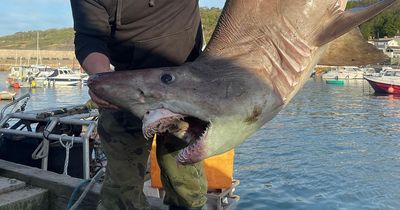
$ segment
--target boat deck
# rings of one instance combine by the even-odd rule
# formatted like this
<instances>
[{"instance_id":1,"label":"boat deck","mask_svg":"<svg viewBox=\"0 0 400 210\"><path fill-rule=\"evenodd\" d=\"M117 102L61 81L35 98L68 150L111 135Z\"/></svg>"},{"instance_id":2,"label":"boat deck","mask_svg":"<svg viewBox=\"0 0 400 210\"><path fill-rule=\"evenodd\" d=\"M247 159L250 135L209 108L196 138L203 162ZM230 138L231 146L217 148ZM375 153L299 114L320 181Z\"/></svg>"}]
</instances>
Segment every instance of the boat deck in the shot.
<instances>
[{"instance_id":1,"label":"boat deck","mask_svg":"<svg viewBox=\"0 0 400 210\"><path fill-rule=\"evenodd\" d=\"M12 162L0 159L0 174L4 177L19 180L31 186L44 189L48 191L49 209L53 210L66 209L69 198L74 189L96 172L89 158L92 154L90 147L90 139L98 122L94 119L98 114L98 112L89 110L83 106L76 106L72 107L68 107L26 112L10 113L0 117L0 135L11 137L25 137L27 141L39 140L44 144L48 145L52 142L60 141L69 142L74 142L83 146L79 153L81 159L77 160L83 168L79 175L83 179L48 171L48 166L50 166L49 155L44 155L36 159L42 163L37 167L33 167ZM233 194L237 185L239 185L239 180L233 180L231 188L210 191L208 194L208 202L205 209L210 210L219 210L228 209L234 205L238 201L240 197ZM148 180L145 184L144 191L152 208L156 210L167 209L169 208L162 203L163 191L156 188L152 188ZM78 209L86 209L84 210L96 209L100 196L101 182L97 182L91 189ZM87 127L77 136L70 133L58 133L57 127L64 125L75 125ZM43 150L47 154L51 153L50 147L46 146ZM46 124L43 129L37 129L41 122ZM30 160L32 152L30 151L28 155ZM18 156L23 155L19 151ZM43 147L42 143L38 148ZM62 157L62 161L67 158ZM18 98L16 102L21 101ZM20 140L15 142L21 142L21 138Z\"/></svg>"},{"instance_id":2,"label":"boat deck","mask_svg":"<svg viewBox=\"0 0 400 210\"><path fill-rule=\"evenodd\" d=\"M36 168L14 163L0 159L0 174L4 177L22 181L23 182L36 188L41 188L48 191L48 199L49 209L52 210L66 209L69 198L76 186L78 186L84 180ZM228 209L235 205L239 198L239 197L232 194L233 190L226 190L220 194L211 193L207 196L209 200L206 207L207 210ZM90 190L78 209L91 210L95 210L100 197L101 184L96 183ZM147 196L148 200L153 210L168 210L167 206L163 204L162 199L154 196ZM220 205L215 201L223 197L221 205ZM240 183L235 181L233 189Z\"/></svg>"}]
</instances>

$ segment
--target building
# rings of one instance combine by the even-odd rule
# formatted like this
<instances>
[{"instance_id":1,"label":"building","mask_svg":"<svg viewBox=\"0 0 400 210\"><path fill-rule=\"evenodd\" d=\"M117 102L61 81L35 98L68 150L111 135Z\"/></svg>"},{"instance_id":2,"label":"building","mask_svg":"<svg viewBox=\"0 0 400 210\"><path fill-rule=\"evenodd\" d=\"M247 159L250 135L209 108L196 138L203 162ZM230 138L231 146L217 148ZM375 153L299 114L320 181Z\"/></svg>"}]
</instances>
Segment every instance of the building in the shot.
<instances>
[{"instance_id":1,"label":"building","mask_svg":"<svg viewBox=\"0 0 400 210\"><path fill-rule=\"evenodd\" d=\"M386 38L388 37L382 38L369 40L368 42L384 52L390 59L390 63L393 64L400 64L400 33L392 38Z\"/></svg>"},{"instance_id":2,"label":"building","mask_svg":"<svg viewBox=\"0 0 400 210\"><path fill-rule=\"evenodd\" d=\"M394 64L400 64L400 46L388 46L386 49L386 50L385 54L389 56L391 59L391 63Z\"/></svg>"}]
</instances>

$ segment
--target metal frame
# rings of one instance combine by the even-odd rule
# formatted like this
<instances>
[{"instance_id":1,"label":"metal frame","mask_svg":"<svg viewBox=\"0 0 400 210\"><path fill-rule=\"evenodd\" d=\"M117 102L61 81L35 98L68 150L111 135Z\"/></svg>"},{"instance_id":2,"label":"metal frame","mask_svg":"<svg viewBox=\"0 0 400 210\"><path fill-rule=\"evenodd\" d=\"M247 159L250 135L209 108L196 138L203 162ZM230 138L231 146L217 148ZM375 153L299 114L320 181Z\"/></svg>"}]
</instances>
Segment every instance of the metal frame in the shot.
<instances>
[{"instance_id":1,"label":"metal frame","mask_svg":"<svg viewBox=\"0 0 400 210\"><path fill-rule=\"evenodd\" d=\"M55 115L50 117L44 118L38 118L39 113L47 112L50 110L40 110L36 111L13 113L7 114L0 122L0 133L8 134L19 135L35 138L43 139L44 148L48 151L44 151L48 154L49 145L50 141L59 141L60 137L64 141L72 141L82 143L83 149L83 179L90 179L90 169L89 138L97 125L97 121L93 120L84 120L84 118L97 117L98 115L98 111L94 110L87 113L79 114L61 115L59 116ZM63 134L52 134L53 129L55 128L57 124L82 125L86 125L88 127L83 136L78 137L70 136ZM12 119L16 119L20 121L22 120L26 122L36 123L41 122L47 122L47 126L45 128L43 132L36 132L29 129L27 131L23 130L17 130L17 128L5 128L7 123ZM47 171L48 159L47 155L42 158L41 168ZM65 107L66 109L75 107L70 107Z\"/></svg>"},{"instance_id":2,"label":"metal frame","mask_svg":"<svg viewBox=\"0 0 400 210\"><path fill-rule=\"evenodd\" d=\"M239 201L240 200L240 196L234 194L236 188L240 183L240 181L238 180L232 180L232 186L228 188L224 189L220 189L220 192L208 192L207 196L208 200L208 201L213 200L216 202L216 206L213 207L217 210L220 210L229 209L233 203L235 203Z\"/></svg>"},{"instance_id":3,"label":"metal frame","mask_svg":"<svg viewBox=\"0 0 400 210\"><path fill-rule=\"evenodd\" d=\"M232 180L232 184L229 188L215 189L209 189L206 196L207 196L207 202L204 207L203 209L212 210L227 210L235 206L240 199L240 196L234 194L237 186L240 184L240 180ZM151 180L147 180L144 184L144 194L148 197L152 197L156 198L163 199L165 195L165 193L164 189L160 188L155 188L151 186Z\"/></svg>"}]
</instances>

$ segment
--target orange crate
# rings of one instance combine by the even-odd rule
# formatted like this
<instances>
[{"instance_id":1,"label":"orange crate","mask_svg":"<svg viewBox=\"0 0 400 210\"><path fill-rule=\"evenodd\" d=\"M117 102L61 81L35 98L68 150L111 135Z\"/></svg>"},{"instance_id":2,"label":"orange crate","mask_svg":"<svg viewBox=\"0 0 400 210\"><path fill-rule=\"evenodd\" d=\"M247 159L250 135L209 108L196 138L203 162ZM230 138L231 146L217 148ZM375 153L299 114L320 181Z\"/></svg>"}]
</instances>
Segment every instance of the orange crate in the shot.
<instances>
[{"instance_id":1,"label":"orange crate","mask_svg":"<svg viewBox=\"0 0 400 210\"><path fill-rule=\"evenodd\" d=\"M204 161L205 172L207 177L208 183L208 189L222 189L231 187L233 178L233 168L234 154L234 150L232 150L227 152L220 155L209 158ZM162 185L160 177L160 170L159 166L157 162L156 153L156 144L153 140L152 150L150 155L151 179L151 186L155 188L162 188Z\"/></svg>"}]
</instances>

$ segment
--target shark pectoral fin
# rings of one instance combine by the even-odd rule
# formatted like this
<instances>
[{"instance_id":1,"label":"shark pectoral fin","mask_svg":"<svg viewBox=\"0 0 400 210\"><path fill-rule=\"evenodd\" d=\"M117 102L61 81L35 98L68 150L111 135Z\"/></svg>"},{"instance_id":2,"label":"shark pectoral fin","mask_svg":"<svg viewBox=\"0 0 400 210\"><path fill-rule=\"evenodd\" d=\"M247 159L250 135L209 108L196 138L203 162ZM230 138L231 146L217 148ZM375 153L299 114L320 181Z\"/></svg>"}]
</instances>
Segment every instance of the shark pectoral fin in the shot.
<instances>
[{"instance_id":1,"label":"shark pectoral fin","mask_svg":"<svg viewBox=\"0 0 400 210\"><path fill-rule=\"evenodd\" d=\"M381 62L389 58L382 52L384 51L377 49L374 45L370 44L363 38L361 33L358 27L352 30L346 34L340 37L329 44L327 49L320 59L318 63L320 65L345 66L357 66L371 64L376 64Z\"/></svg>"},{"instance_id":2,"label":"shark pectoral fin","mask_svg":"<svg viewBox=\"0 0 400 210\"><path fill-rule=\"evenodd\" d=\"M322 33L317 36L315 42L316 46L322 46L328 43L341 36L349 31L353 28L359 25L375 16L394 3L397 0L384 0L356 12L352 11L346 11L342 12L322 30Z\"/></svg>"}]
</instances>

